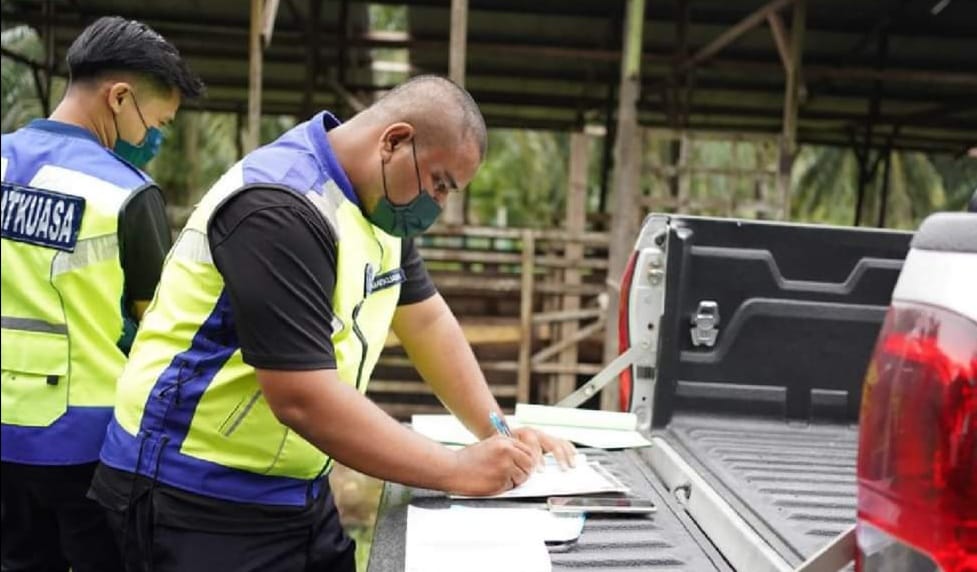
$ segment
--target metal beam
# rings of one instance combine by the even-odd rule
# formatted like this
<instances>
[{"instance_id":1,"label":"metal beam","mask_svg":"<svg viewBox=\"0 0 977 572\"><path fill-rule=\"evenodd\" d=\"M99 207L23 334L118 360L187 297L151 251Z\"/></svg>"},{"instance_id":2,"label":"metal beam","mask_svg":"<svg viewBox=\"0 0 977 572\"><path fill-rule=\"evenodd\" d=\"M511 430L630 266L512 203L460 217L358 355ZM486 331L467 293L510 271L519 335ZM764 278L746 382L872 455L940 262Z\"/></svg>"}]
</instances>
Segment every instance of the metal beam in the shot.
<instances>
[{"instance_id":1,"label":"metal beam","mask_svg":"<svg viewBox=\"0 0 977 572\"><path fill-rule=\"evenodd\" d=\"M734 25L725 32L697 52L683 64L683 68L690 68L702 63L710 58L744 34L757 26L766 19L767 15L778 11L797 0L773 0Z\"/></svg>"}]
</instances>

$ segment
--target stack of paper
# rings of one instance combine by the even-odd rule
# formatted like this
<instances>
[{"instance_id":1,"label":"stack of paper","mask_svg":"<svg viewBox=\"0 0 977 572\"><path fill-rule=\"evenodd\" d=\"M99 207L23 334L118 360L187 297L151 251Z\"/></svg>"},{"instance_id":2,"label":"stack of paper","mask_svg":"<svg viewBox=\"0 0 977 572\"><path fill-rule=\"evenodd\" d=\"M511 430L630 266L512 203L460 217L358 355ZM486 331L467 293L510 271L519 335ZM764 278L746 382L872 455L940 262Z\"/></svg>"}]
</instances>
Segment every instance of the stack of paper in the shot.
<instances>
[{"instance_id":1,"label":"stack of paper","mask_svg":"<svg viewBox=\"0 0 977 572\"><path fill-rule=\"evenodd\" d=\"M515 415L507 420L511 428L527 426L533 427L553 436L565 439L584 446L605 449L614 449L651 446L650 442L637 431L637 417L632 413L627 413L524 404L517 404ZM414 430L436 441L447 444L471 445L478 439L453 415L413 415L411 423Z\"/></svg>"},{"instance_id":2,"label":"stack of paper","mask_svg":"<svg viewBox=\"0 0 977 572\"><path fill-rule=\"evenodd\" d=\"M551 455L545 456L543 469L530 475L526 481L517 487L493 496L479 498L527 498L606 493L627 493L628 488L596 462L588 462L586 455L578 453L575 459L575 467L567 469L562 469ZM455 498L470 498L460 495L451 495Z\"/></svg>"},{"instance_id":3,"label":"stack of paper","mask_svg":"<svg viewBox=\"0 0 977 572\"><path fill-rule=\"evenodd\" d=\"M515 419L523 426L533 427L551 435L589 447L605 449L613 449L651 446L650 442L637 431L637 415L630 413L523 404L516 404Z\"/></svg>"},{"instance_id":4,"label":"stack of paper","mask_svg":"<svg viewBox=\"0 0 977 572\"><path fill-rule=\"evenodd\" d=\"M460 510L447 509L435 510L408 506L405 566L406 572L457 572L462 570L472 572L550 572L552 568L543 533L537 519L524 519L513 513L483 513L478 509Z\"/></svg>"}]
</instances>

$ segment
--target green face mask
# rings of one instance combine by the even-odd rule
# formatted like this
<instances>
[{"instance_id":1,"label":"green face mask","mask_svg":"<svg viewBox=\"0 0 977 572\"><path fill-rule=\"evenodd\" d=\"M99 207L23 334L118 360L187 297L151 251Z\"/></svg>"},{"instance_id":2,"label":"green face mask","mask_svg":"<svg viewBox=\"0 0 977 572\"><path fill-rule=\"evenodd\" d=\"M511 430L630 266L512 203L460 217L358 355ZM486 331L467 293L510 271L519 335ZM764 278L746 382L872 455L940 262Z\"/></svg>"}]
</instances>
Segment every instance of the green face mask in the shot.
<instances>
[{"instance_id":1,"label":"green face mask","mask_svg":"<svg viewBox=\"0 0 977 572\"><path fill-rule=\"evenodd\" d=\"M139 118L146 130L143 140L137 145L124 140L119 133L117 118L113 114L117 136L113 151L131 164L141 169L159 152L163 139L163 133L156 127L149 127L146 123L134 94L131 95Z\"/></svg>"},{"instance_id":2,"label":"green face mask","mask_svg":"<svg viewBox=\"0 0 977 572\"><path fill-rule=\"evenodd\" d=\"M418 184L418 195L408 203L401 205L394 204L390 201L385 178L385 165L381 159L381 171L384 194L380 199L373 212L368 214L367 218L376 226L394 237L408 238L421 234L433 224L441 213L442 209L428 192L422 188L416 156L416 149L412 138L412 152Z\"/></svg>"}]
</instances>

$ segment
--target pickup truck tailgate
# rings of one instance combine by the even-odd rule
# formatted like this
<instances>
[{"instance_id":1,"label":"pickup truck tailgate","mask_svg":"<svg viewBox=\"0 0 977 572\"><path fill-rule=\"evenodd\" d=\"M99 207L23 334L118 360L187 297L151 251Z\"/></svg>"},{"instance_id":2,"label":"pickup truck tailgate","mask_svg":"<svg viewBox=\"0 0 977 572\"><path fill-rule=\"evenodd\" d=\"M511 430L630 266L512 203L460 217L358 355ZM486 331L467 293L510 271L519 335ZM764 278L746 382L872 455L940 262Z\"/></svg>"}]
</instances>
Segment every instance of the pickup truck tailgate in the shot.
<instances>
[{"instance_id":1,"label":"pickup truck tailgate","mask_svg":"<svg viewBox=\"0 0 977 572\"><path fill-rule=\"evenodd\" d=\"M587 450L588 456L601 462L638 495L653 499L659 509L653 516L589 517L579 541L566 547L551 548L553 570L591 570L611 572L620 570L687 571L727 571L729 567L673 498L661 485L639 453L635 451L614 452ZM389 482L385 487L379 510L368 570L372 572L399 572L404 570L406 518L407 505L412 503L426 508L447 507L453 502L441 493L403 487ZM468 501L469 506L490 503L495 507L499 501Z\"/></svg>"}]
</instances>

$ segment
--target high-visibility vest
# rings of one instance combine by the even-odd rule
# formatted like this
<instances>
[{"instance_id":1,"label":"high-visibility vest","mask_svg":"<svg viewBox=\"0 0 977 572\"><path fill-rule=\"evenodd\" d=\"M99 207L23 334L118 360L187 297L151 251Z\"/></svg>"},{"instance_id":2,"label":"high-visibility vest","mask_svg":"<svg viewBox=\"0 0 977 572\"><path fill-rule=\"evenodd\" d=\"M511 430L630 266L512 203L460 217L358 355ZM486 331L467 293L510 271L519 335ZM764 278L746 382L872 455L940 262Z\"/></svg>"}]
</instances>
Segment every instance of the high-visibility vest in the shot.
<instances>
[{"instance_id":1,"label":"high-visibility vest","mask_svg":"<svg viewBox=\"0 0 977 572\"><path fill-rule=\"evenodd\" d=\"M3 461L50 465L80 464L97 461L114 399L116 381L122 370L135 324L123 309L124 277L119 255L118 224L121 209L136 192L153 184L149 177L101 145L91 133L83 128L50 120L38 120L15 132L3 136L0 157L2 168L2 325L0 356L2 431L0 442Z\"/></svg>"},{"instance_id":2,"label":"high-visibility vest","mask_svg":"<svg viewBox=\"0 0 977 572\"><path fill-rule=\"evenodd\" d=\"M272 187L304 197L330 226L337 241L336 285L331 297L334 348L339 379L363 392L386 339L405 275L400 268L401 241L373 226L362 213L353 190L329 146L325 123L339 124L331 115L321 114L289 131L276 141L253 152L234 166L205 194L176 241L163 269L160 287L141 324L129 361L119 383L114 421L110 424L101 460L109 466L149 476L170 485L202 495L239 502L301 506L316 496L330 464L328 456L277 420L261 392L254 368L244 363L223 278L212 260L207 230L215 211L232 196L257 186Z\"/></svg>"}]
</instances>

